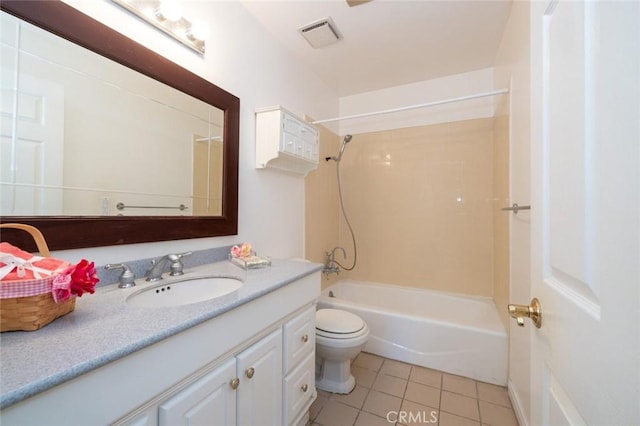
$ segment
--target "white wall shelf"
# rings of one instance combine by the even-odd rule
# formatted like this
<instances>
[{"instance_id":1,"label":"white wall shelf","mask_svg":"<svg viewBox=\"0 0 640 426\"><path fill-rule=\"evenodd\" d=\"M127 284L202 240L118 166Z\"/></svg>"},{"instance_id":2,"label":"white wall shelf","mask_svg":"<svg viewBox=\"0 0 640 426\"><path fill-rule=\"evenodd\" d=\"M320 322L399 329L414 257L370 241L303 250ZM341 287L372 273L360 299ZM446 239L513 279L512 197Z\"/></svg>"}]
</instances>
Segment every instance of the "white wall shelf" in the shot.
<instances>
[{"instance_id":1,"label":"white wall shelf","mask_svg":"<svg viewBox=\"0 0 640 426\"><path fill-rule=\"evenodd\" d=\"M256 168L272 168L306 176L308 172L317 168L319 151L319 132L315 127L279 106L273 106L256 110Z\"/></svg>"}]
</instances>

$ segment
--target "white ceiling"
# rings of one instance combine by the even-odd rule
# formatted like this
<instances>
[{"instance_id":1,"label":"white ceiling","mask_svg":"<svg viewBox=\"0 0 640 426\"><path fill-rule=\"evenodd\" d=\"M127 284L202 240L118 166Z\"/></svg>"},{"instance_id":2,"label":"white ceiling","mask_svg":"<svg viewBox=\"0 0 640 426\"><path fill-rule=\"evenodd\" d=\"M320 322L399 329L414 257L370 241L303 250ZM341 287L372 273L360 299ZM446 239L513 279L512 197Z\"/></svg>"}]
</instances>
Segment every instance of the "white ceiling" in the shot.
<instances>
[{"instance_id":1,"label":"white ceiling","mask_svg":"<svg viewBox=\"0 0 640 426\"><path fill-rule=\"evenodd\" d=\"M491 67L494 61L511 5L511 0L472 0L468 1L450 0L441 1L421 0L375 0L350 8L344 0L292 0L284 1L262 0L241 0L245 7L282 43L305 62L328 84L335 89L339 97ZM325 17L331 17L344 38L337 43L318 49L313 49L298 32L297 28Z\"/></svg>"}]
</instances>

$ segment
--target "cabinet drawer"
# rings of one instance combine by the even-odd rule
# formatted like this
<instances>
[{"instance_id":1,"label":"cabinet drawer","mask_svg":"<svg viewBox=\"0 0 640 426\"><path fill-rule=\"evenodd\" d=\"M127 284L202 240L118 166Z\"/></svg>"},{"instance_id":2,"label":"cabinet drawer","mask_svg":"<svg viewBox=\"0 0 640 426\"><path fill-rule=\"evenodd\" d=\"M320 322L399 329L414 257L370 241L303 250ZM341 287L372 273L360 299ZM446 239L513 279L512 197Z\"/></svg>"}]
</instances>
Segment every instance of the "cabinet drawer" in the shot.
<instances>
[{"instance_id":1,"label":"cabinet drawer","mask_svg":"<svg viewBox=\"0 0 640 426\"><path fill-rule=\"evenodd\" d=\"M315 397L315 353L310 353L290 374L285 377L283 385L284 391L284 424L289 425L299 416L301 412L309 407Z\"/></svg>"},{"instance_id":2,"label":"cabinet drawer","mask_svg":"<svg viewBox=\"0 0 640 426\"><path fill-rule=\"evenodd\" d=\"M280 150L287 153L294 154L296 153L297 139L292 133L283 132L281 137Z\"/></svg>"},{"instance_id":3,"label":"cabinet drawer","mask_svg":"<svg viewBox=\"0 0 640 426\"><path fill-rule=\"evenodd\" d=\"M306 142L317 142L318 138L318 133L317 129L314 128L305 124L302 124L300 128L300 137Z\"/></svg>"},{"instance_id":4,"label":"cabinet drawer","mask_svg":"<svg viewBox=\"0 0 640 426\"><path fill-rule=\"evenodd\" d=\"M283 122L283 130L296 136L300 136L302 132L303 123L298 120L297 118L292 116L285 112L284 111L282 116Z\"/></svg>"},{"instance_id":5,"label":"cabinet drawer","mask_svg":"<svg viewBox=\"0 0 640 426\"><path fill-rule=\"evenodd\" d=\"M317 162L318 160L318 145L317 141L305 141L305 148L304 157L312 161Z\"/></svg>"},{"instance_id":6,"label":"cabinet drawer","mask_svg":"<svg viewBox=\"0 0 640 426\"><path fill-rule=\"evenodd\" d=\"M283 370L285 374L297 365L310 353L315 353L315 306L310 307L284 325L284 357Z\"/></svg>"},{"instance_id":7,"label":"cabinet drawer","mask_svg":"<svg viewBox=\"0 0 640 426\"><path fill-rule=\"evenodd\" d=\"M280 146L280 150L300 157L304 157L305 151L305 142L299 137L289 133L283 131Z\"/></svg>"}]
</instances>

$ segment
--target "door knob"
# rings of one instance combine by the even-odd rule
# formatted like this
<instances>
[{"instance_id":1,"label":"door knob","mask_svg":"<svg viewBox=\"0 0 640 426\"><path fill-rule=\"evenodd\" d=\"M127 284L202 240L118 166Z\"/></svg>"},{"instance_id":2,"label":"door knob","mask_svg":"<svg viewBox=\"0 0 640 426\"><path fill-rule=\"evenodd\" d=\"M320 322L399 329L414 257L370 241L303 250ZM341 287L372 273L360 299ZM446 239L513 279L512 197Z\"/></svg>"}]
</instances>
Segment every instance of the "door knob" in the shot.
<instances>
[{"instance_id":1,"label":"door knob","mask_svg":"<svg viewBox=\"0 0 640 426\"><path fill-rule=\"evenodd\" d=\"M542 313L540 304L537 298L532 298L530 305L526 305L508 304L508 311L511 317L516 319L518 326L524 327L524 320L526 317L530 318L536 327L540 328L542 324Z\"/></svg>"},{"instance_id":2,"label":"door knob","mask_svg":"<svg viewBox=\"0 0 640 426\"><path fill-rule=\"evenodd\" d=\"M249 368L245 371L246 377L250 379L254 376L255 372L255 370L252 366L251 368Z\"/></svg>"}]
</instances>

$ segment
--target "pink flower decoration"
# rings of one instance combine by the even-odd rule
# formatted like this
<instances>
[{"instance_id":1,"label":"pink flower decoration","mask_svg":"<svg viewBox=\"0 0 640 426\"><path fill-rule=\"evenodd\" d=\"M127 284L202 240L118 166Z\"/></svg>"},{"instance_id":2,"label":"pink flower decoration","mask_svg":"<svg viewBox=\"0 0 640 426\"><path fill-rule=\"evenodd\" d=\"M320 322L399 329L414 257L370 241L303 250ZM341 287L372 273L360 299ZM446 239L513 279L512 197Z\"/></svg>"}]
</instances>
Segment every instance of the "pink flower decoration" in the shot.
<instances>
[{"instance_id":1,"label":"pink flower decoration","mask_svg":"<svg viewBox=\"0 0 640 426\"><path fill-rule=\"evenodd\" d=\"M243 243L239 246L241 247L234 245L231 249L231 255L234 257L241 258L245 258L250 257L253 253L252 247L251 244L247 243Z\"/></svg>"}]
</instances>

